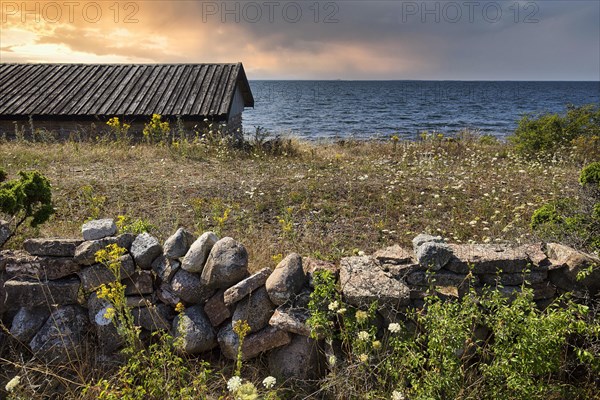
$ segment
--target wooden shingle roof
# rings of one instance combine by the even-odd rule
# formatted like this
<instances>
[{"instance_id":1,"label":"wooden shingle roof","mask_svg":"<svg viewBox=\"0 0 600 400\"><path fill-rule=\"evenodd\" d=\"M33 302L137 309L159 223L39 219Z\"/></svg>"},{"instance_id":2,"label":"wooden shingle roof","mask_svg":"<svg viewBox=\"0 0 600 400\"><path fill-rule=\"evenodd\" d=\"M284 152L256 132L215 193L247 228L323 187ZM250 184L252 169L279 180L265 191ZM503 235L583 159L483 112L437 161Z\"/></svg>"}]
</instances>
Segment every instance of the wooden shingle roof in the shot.
<instances>
[{"instance_id":1,"label":"wooden shingle roof","mask_svg":"<svg viewBox=\"0 0 600 400\"><path fill-rule=\"evenodd\" d=\"M44 117L49 119L82 118L98 116L146 116L159 113L164 116L180 116L188 120L201 118L222 119L227 117L231 108L236 88L240 88L245 107L254 107L254 100L242 64L231 64L0 64L0 118Z\"/></svg>"}]
</instances>

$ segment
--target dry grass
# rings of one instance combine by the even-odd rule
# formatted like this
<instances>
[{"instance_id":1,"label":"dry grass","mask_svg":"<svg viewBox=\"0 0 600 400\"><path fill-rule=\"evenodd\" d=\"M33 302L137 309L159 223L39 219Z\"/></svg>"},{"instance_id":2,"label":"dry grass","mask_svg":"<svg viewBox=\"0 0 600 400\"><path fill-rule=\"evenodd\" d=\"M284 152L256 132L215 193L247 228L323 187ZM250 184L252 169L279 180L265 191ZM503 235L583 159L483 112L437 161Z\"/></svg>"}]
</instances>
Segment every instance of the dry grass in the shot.
<instances>
[{"instance_id":1,"label":"dry grass","mask_svg":"<svg viewBox=\"0 0 600 400\"><path fill-rule=\"evenodd\" d=\"M421 232L440 234L452 242L526 242L535 240L528 227L532 211L552 198L577 196L577 176L581 165L567 159L541 162L516 157L507 144L483 144L474 137L454 141L432 140L393 143L355 142L320 144L294 143L295 155L275 156L220 149L198 152L163 146L78 143L0 143L0 163L12 177L20 170L37 169L51 179L57 214L37 232L25 232L23 236L79 236L80 225L88 218L126 216L145 219L156 227L151 231L163 241L181 225L200 232L211 229L241 241L249 250L252 270L273 264L273 256L293 252L333 260L360 250L367 252L395 243L409 245L412 237ZM18 238L10 245L19 246Z\"/></svg>"}]
</instances>

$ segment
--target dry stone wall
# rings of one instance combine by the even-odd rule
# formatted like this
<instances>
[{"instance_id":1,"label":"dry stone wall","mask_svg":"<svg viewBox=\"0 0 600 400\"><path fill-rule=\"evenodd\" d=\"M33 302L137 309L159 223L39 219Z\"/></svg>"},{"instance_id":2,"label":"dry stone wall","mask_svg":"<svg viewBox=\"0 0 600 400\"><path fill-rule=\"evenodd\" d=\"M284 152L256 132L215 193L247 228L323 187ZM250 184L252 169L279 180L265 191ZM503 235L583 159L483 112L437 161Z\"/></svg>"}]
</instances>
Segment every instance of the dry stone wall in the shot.
<instances>
[{"instance_id":1,"label":"dry stone wall","mask_svg":"<svg viewBox=\"0 0 600 400\"><path fill-rule=\"evenodd\" d=\"M197 237L181 227L162 244L150 234L119 234L113 219L90 221L82 227L82 237L75 239L32 239L25 241L22 251L8 250L0 252L0 310L3 324L11 334L2 336L2 340L16 340L29 347L33 354L47 361L65 361L89 341L94 341L99 353L109 356L116 353L123 344L112 321L106 317L110 304L95 293L99 287L116 279L111 271L94 260L96 252L113 243L128 250L120 259L120 275L126 288L126 301L143 336L153 331L164 330L183 336L184 351L193 355L218 349L224 357L235 360L239 343L232 324L245 319L251 328L242 348L243 359L249 359L266 352L272 374L280 377L306 379L319 375L317 344L310 336L308 306L315 270L331 270L338 278L345 302L357 307L367 307L374 301L378 302L380 314L387 323L402 321L403 314L409 307L422 307L427 291L432 290L447 299L460 298L472 284L478 291L487 286L497 288L509 296L526 286L533 288L535 301L543 308L560 294L568 291L579 297L594 296L600 292L600 272L596 268L582 280L577 279L579 273L600 262L598 258L555 243L514 246L483 244L461 245L445 243L439 236L419 235L413 241L413 250L396 245L372 254L341 259L339 265L290 254L273 269L265 268L251 274L248 270L248 253L242 244L229 237L220 238L211 231ZM181 314L174 311L180 302L186 308Z\"/></svg>"}]
</instances>

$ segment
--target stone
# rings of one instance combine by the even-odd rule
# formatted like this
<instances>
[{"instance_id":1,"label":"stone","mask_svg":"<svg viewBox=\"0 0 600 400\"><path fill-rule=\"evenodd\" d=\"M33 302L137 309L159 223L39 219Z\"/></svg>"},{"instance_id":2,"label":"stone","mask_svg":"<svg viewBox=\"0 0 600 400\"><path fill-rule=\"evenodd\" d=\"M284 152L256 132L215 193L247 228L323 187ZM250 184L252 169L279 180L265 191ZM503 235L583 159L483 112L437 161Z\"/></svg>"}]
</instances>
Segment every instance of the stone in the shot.
<instances>
[{"instance_id":1,"label":"stone","mask_svg":"<svg viewBox=\"0 0 600 400\"><path fill-rule=\"evenodd\" d=\"M203 284L199 276L182 269L179 269L174 275L170 285L173 293L186 303L193 304L201 303L207 300L214 292L214 290L209 288Z\"/></svg>"},{"instance_id":2,"label":"stone","mask_svg":"<svg viewBox=\"0 0 600 400\"><path fill-rule=\"evenodd\" d=\"M310 287L314 287L313 278L314 273L318 271L328 271L332 273L336 280L338 279L339 275L339 269L336 264L328 261L320 260L309 257L303 257L302 260L303 269L308 279L308 283Z\"/></svg>"},{"instance_id":3,"label":"stone","mask_svg":"<svg viewBox=\"0 0 600 400\"><path fill-rule=\"evenodd\" d=\"M76 278L70 278L46 282L10 279L4 283L5 298L0 299L9 310L15 310L21 307L29 307L46 306L52 304L67 305L72 304L76 304L78 300L78 294L80 286L80 281Z\"/></svg>"},{"instance_id":4,"label":"stone","mask_svg":"<svg viewBox=\"0 0 600 400\"><path fill-rule=\"evenodd\" d=\"M290 334L273 327L269 326L258 332L248 335L243 342L242 351L242 359L247 360L251 359L266 351L288 344L291 340ZM222 353L225 357L232 360L236 360L239 342L238 338L233 329L231 324L225 324L219 331L217 336L219 345Z\"/></svg>"},{"instance_id":5,"label":"stone","mask_svg":"<svg viewBox=\"0 0 600 400\"><path fill-rule=\"evenodd\" d=\"M225 291L224 294L224 301L226 305L231 305L236 303L246 296L265 284L266 281L272 272L270 268L266 267L249 277L241 281Z\"/></svg>"},{"instance_id":6,"label":"stone","mask_svg":"<svg viewBox=\"0 0 600 400\"><path fill-rule=\"evenodd\" d=\"M162 247L156 238L145 232L136 237L131 246L131 253L137 266L143 269L151 269L152 262L159 256L162 254Z\"/></svg>"},{"instance_id":7,"label":"stone","mask_svg":"<svg viewBox=\"0 0 600 400\"><path fill-rule=\"evenodd\" d=\"M24 241L23 248L32 255L41 256L64 257L74 257L76 248L83 242L79 239L41 239L28 239Z\"/></svg>"},{"instance_id":8,"label":"stone","mask_svg":"<svg viewBox=\"0 0 600 400\"><path fill-rule=\"evenodd\" d=\"M138 270L129 275L130 276L126 278L121 282L126 286L125 291L126 296L136 295L140 295L152 294L154 290L152 272L150 271L140 271Z\"/></svg>"},{"instance_id":9,"label":"stone","mask_svg":"<svg viewBox=\"0 0 600 400\"><path fill-rule=\"evenodd\" d=\"M373 255L373 257L383 264L394 264L392 265L415 263L414 259L413 254L410 250L405 249L398 245L394 245L383 250L376 251Z\"/></svg>"},{"instance_id":10,"label":"stone","mask_svg":"<svg viewBox=\"0 0 600 400\"><path fill-rule=\"evenodd\" d=\"M50 315L50 311L48 307L45 306L32 308L22 306L13 318L10 333L14 338L23 343L28 343L35 335L44 324Z\"/></svg>"},{"instance_id":11,"label":"stone","mask_svg":"<svg viewBox=\"0 0 600 400\"><path fill-rule=\"evenodd\" d=\"M183 351L189 354L196 355L210 350L218 345L213 327L203 310L201 305L196 305L186 309L177 316L175 318L173 322L173 334L175 338L181 338L182 342L181 346Z\"/></svg>"},{"instance_id":12,"label":"stone","mask_svg":"<svg viewBox=\"0 0 600 400\"><path fill-rule=\"evenodd\" d=\"M181 300L173 291L170 285L164 282L159 286L156 292L155 292L159 300L165 304L175 307Z\"/></svg>"},{"instance_id":13,"label":"stone","mask_svg":"<svg viewBox=\"0 0 600 400\"><path fill-rule=\"evenodd\" d=\"M95 263L95 254L100 250L105 249L108 245L115 244L123 248L128 249L132 244L133 235L129 234L125 234L115 237L109 237L97 240L89 241L85 241L75 248L74 260L81 265L91 265Z\"/></svg>"},{"instance_id":14,"label":"stone","mask_svg":"<svg viewBox=\"0 0 600 400\"><path fill-rule=\"evenodd\" d=\"M1 246L7 241L10 236L11 232L10 227L8 222L4 220L0 220L0 246Z\"/></svg>"},{"instance_id":15,"label":"stone","mask_svg":"<svg viewBox=\"0 0 600 400\"><path fill-rule=\"evenodd\" d=\"M446 271L438 271L430 274L430 278L428 278L428 273L425 271L416 271L407 276L406 280L409 285L422 286L427 286L431 284L442 286L468 286L470 282L468 276L464 274L458 274ZM480 282L477 276L473 276L472 281L472 285L476 285Z\"/></svg>"},{"instance_id":16,"label":"stone","mask_svg":"<svg viewBox=\"0 0 600 400\"><path fill-rule=\"evenodd\" d=\"M169 321L173 315L173 310L166 304L159 303L159 304L135 308L131 309L135 325L139 326L149 331L168 330L172 327Z\"/></svg>"},{"instance_id":17,"label":"stone","mask_svg":"<svg viewBox=\"0 0 600 400\"><path fill-rule=\"evenodd\" d=\"M151 297L139 296L127 296L126 299L126 303L127 307L134 308L148 307L153 305L154 304Z\"/></svg>"},{"instance_id":18,"label":"stone","mask_svg":"<svg viewBox=\"0 0 600 400\"><path fill-rule=\"evenodd\" d=\"M429 242L436 243L444 243L443 237L439 236L434 236L427 234L419 234L412 240L413 248L413 252L416 253L418 248L419 247L424 244Z\"/></svg>"},{"instance_id":19,"label":"stone","mask_svg":"<svg viewBox=\"0 0 600 400\"><path fill-rule=\"evenodd\" d=\"M282 305L291 300L299 293L307 281L302 265L302 259L297 253L292 253L282 260L277 266L267 280L265 286L271 300L275 305Z\"/></svg>"},{"instance_id":20,"label":"stone","mask_svg":"<svg viewBox=\"0 0 600 400\"><path fill-rule=\"evenodd\" d=\"M217 289L224 289L229 288L248 276L248 272L247 268L248 262L248 255L244 246L230 237L225 237L215 243L210 252L201 275L202 283L210 287Z\"/></svg>"},{"instance_id":21,"label":"stone","mask_svg":"<svg viewBox=\"0 0 600 400\"><path fill-rule=\"evenodd\" d=\"M533 266L546 267L550 265L549 259L544 251L545 244L540 242L541 243L526 244L519 247L519 250L522 250L528 257Z\"/></svg>"},{"instance_id":22,"label":"stone","mask_svg":"<svg viewBox=\"0 0 600 400\"><path fill-rule=\"evenodd\" d=\"M238 321L247 321L250 328L250 332L256 332L267 326L272 315L275 309L275 305L271 301L265 288L261 287L246 297L237 304L232 319L232 324L234 324Z\"/></svg>"},{"instance_id":23,"label":"stone","mask_svg":"<svg viewBox=\"0 0 600 400\"><path fill-rule=\"evenodd\" d=\"M374 301L377 301L379 308L387 314L398 312L410 303L410 289L403 283L393 278L390 273L383 272L377 261L367 256L342 258L340 262L340 282L342 293L347 302L352 305L366 310Z\"/></svg>"},{"instance_id":24,"label":"stone","mask_svg":"<svg viewBox=\"0 0 600 400\"><path fill-rule=\"evenodd\" d=\"M122 346L124 342L122 338L119 334L114 320L105 317L109 309L114 307L106 300L98 298L96 293L92 293L89 297L87 303L89 321L96 335L96 339L98 344L98 349L101 354L110 354L114 352Z\"/></svg>"},{"instance_id":25,"label":"stone","mask_svg":"<svg viewBox=\"0 0 600 400\"><path fill-rule=\"evenodd\" d=\"M275 349L268 354L268 366L270 374L280 381L296 380L301 381L313 380L321 378L326 372L323 357L318 345L318 342L310 338L303 336L294 335L289 344Z\"/></svg>"},{"instance_id":26,"label":"stone","mask_svg":"<svg viewBox=\"0 0 600 400\"><path fill-rule=\"evenodd\" d=\"M22 251L16 251L5 255L3 263L8 278L32 278L36 280L53 280L60 279L79 272L81 268L72 258L66 257L56 257L34 256Z\"/></svg>"},{"instance_id":27,"label":"stone","mask_svg":"<svg viewBox=\"0 0 600 400\"><path fill-rule=\"evenodd\" d=\"M88 324L88 319L83 308L76 305L69 305L58 308L52 312L49 318L30 342L29 346L35 355L45 361L50 363L54 362L65 363L72 359L77 359L84 344L85 334Z\"/></svg>"},{"instance_id":28,"label":"stone","mask_svg":"<svg viewBox=\"0 0 600 400\"><path fill-rule=\"evenodd\" d=\"M225 304L224 299L224 290L220 290L212 296L206 303L204 307L204 310L210 321L213 327L217 327L223 323L226 320L231 317L232 311L230 307Z\"/></svg>"},{"instance_id":29,"label":"stone","mask_svg":"<svg viewBox=\"0 0 600 400\"><path fill-rule=\"evenodd\" d=\"M275 311L269 321L269 325L282 330L299 335L310 337L311 334L311 330L307 323L309 317L309 313L307 309L287 308L280 306Z\"/></svg>"},{"instance_id":30,"label":"stone","mask_svg":"<svg viewBox=\"0 0 600 400\"><path fill-rule=\"evenodd\" d=\"M453 244L449 245L452 250L453 256L445 268L453 272L467 274L472 268L472 272L476 274L518 273L521 273L531 263L528 255L523 247L517 248L505 245L487 244L476 244L458 245Z\"/></svg>"},{"instance_id":31,"label":"stone","mask_svg":"<svg viewBox=\"0 0 600 400\"><path fill-rule=\"evenodd\" d=\"M169 283L174 275L180 267L181 263L177 260L172 259L168 258L163 255L159 255L153 262L151 266L153 271L154 271L161 281Z\"/></svg>"},{"instance_id":32,"label":"stone","mask_svg":"<svg viewBox=\"0 0 600 400\"><path fill-rule=\"evenodd\" d=\"M82 289L87 293L91 292L99 288L101 285L110 283L116 281L116 277L108 267L102 264L93 264L93 265L85 267L77 274L81 280ZM132 259L130 255L126 254L120 257L121 267L119 273L122 280L130 276L134 273L135 267Z\"/></svg>"},{"instance_id":33,"label":"stone","mask_svg":"<svg viewBox=\"0 0 600 400\"><path fill-rule=\"evenodd\" d=\"M452 250L448 244L429 241L418 246L415 255L418 264L423 267L433 271L437 271L444 267L449 262L453 255Z\"/></svg>"},{"instance_id":34,"label":"stone","mask_svg":"<svg viewBox=\"0 0 600 400\"><path fill-rule=\"evenodd\" d=\"M215 233L211 232L205 232L195 241L191 244L182 261L182 268L188 271L202 274L207 260L212 249L219 239Z\"/></svg>"},{"instance_id":35,"label":"stone","mask_svg":"<svg viewBox=\"0 0 600 400\"><path fill-rule=\"evenodd\" d=\"M194 235L190 232L184 228L180 228L164 242L163 247L164 255L168 258L173 259L177 259L185 256L194 241Z\"/></svg>"},{"instance_id":36,"label":"stone","mask_svg":"<svg viewBox=\"0 0 600 400\"><path fill-rule=\"evenodd\" d=\"M600 259L591 255L584 253L564 245L556 243L547 243L547 252L551 262L554 266L549 272L549 278L552 283L561 289L569 291L579 289L587 290L593 296L600 291ZM577 277L582 272L583 278L578 280ZM587 274L588 268L592 268L591 272Z\"/></svg>"},{"instance_id":37,"label":"stone","mask_svg":"<svg viewBox=\"0 0 600 400\"><path fill-rule=\"evenodd\" d=\"M521 285L526 282L529 284L541 283L547 280L548 274L548 269L542 269L540 270L534 270L528 273L498 274L495 275L491 274L484 274L478 275L482 284L494 286L499 285L512 286Z\"/></svg>"},{"instance_id":38,"label":"stone","mask_svg":"<svg viewBox=\"0 0 600 400\"><path fill-rule=\"evenodd\" d=\"M117 227L113 219L97 219L84 223L82 227L82 233L83 239L87 241L92 240L96 240L101 239L106 237L110 237L115 235L117 231Z\"/></svg>"},{"instance_id":39,"label":"stone","mask_svg":"<svg viewBox=\"0 0 600 400\"><path fill-rule=\"evenodd\" d=\"M543 283L528 285L533 291L534 296L533 300L537 300L552 299L556 294L556 288L551 283L547 282L543 282ZM511 299L518 293L522 292L522 286L499 286L492 289L496 290L506 297ZM479 287L475 289L481 294L483 292L483 288Z\"/></svg>"}]
</instances>

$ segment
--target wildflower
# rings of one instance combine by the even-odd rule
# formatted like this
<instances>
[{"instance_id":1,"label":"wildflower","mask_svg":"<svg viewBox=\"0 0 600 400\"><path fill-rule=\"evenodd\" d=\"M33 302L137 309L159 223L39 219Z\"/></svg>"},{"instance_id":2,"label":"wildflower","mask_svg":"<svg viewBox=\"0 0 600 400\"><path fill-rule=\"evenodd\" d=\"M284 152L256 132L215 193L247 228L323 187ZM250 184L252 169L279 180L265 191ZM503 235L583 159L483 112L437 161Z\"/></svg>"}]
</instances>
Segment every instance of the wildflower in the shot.
<instances>
[{"instance_id":1,"label":"wildflower","mask_svg":"<svg viewBox=\"0 0 600 400\"><path fill-rule=\"evenodd\" d=\"M368 356L367 354L362 353L361 355L360 353L359 360L364 363L366 363L367 362L369 357Z\"/></svg>"},{"instance_id":2,"label":"wildflower","mask_svg":"<svg viewBox=\"0 0 600 400\"><path fill-rule=\"evenodd\" d=\"M369 340L370 336L368 332L364 331L360 331L358 334L358 339L362 341L366 341Z\"/></svg>"},{"instance_id":3,"label":"wildflower","mask_svg":"<svg viewBox=\"0 0 600 400\"><path fill-rule=\"evenodd\" d=\"M335 355L330 355L328 358L328 362L331 367L335 366L337 359Z\"/></svg>"},{"instance_id":4,"label":"wildflower","mask_svg":"<svg viewBox=\"0 0 600 400\"><path fill-rule=\"evenodd\" d=\"M366 253L363 251L359 251L358 254L358 256L365 256Z\"/></svg>"},{"instance_id":5,"label":"wildflower","mask_svg":"<svg viewBox=\"0 0 600 400\"><path fill-rule=\"evenodd\" d=\"M245 382L247 383L242 384L237 390L235 394L235 398L239 400L254 400L258 399L258 394L255 386L250 382Z\"/></svg>"},{"instance_id":6,"label":"wildflower","mask_svg":"<svg viewBox=\"0 0 600 400\"><path fill-rule=\"evenodd\" d=\"M330 311L334 311L338 309L339 305L340 304L336 301L332 301L328 306L328 308Z\"/></svg>"},{"instance_id":7,"label":"wildflower","mask_svg":"<svg viewBox=\"0 0 600 400\"><path fill-rule=\"evenodd\" d=\"M265 378L262 383L263 385L266 389L270 389L274 387L276 383L276 378L272 376L269 376Z\"/></svg>"},{"instance_id":8,"label":"wildflower","mask_svg":"<svg viewBox=\"0 0 600 400\"><path fill-rule=\"evenodd\" d=\"M388 330L393 333L399 333L401 329L401 328L400 324L396 323L390 323L388 327Z\"/></svg>"},{"instance_id":9,"label":"wildflower","mask_svg":"<svg viewBox=\"0 0 600 400\"><path fill-rule=\"evenodd\" d=\"M175 311L178 313L180 313L184 311L185 309L184 303L178 302L175 307Z\"/></svg>"},{"instance_id":10,"label":"wildflower","mask_svg":"<svg viewBox=\"0 0 600 400\"><path fill-rule=\"evenodd\" d=\"M341 315L345 313L348 310L345 308L341 308L337 310L337 313Z\"/></svg>"},{"instance_id":11,"label":"wildflower","mask_svg":"<svg viewBox=\"0 0 600 400\"><path fill-rule=\"evenodd\" d=\"M107 307L103 316L106 319L110 321L115 317L115 315L116 311L114 307Z\"/></svg>"},{"instance_id":12,"label":"wildflower","mask_svg":"<svg viewBox=\"0 0 600 400\"><path fill-rule=\"evenodd\" d=\"M376 350L380 349L382 345L380 341L378 340L376 340L372 342L372 345L375 350Z\"/></svg>"},{"instance_id":13,"label":"wildflower","mask_svg":"<svg viewBox=\"0 0 600 400\"><path fill-rule=\"evenodd\" d=\"M20 383L21 376L17 375L14 377L6 384L5 389L8 392L12 392Z\"/></svg>"},{"instance_id":14,"label":"wildflower","mask_svg":"<svg viewBox=\"0 0 600 400\"><path fill-rule=\"evenodd\" d=\"M230 392L236 392L242 385L242 379L238 376L232 376L227 383L227 387Z\"/></svg>"},{"instance_id":15,"label":"wildflower","mask_svg":"<svg viewBox=\"0 0 600 400\"><path fill-rule=\"evenodd\" d=\"M367 312L360 310L358 311L357 311L355 315L357 322L362 324L363 323L367 321L368 317L368 316Z\"/></svg>"},{"instance_id":16,"label":"wildflower","mask_svg":"<svg viewBox=\"0 0 600 400\"><path fill-rule=\"evenodd\" d=\"M401 392L397 391L393 391L392 394L392 400L405 400L405 397Z\"/></svg>"}]
</instances>

